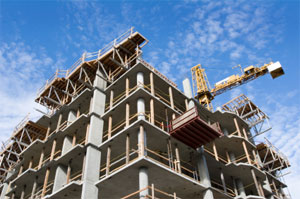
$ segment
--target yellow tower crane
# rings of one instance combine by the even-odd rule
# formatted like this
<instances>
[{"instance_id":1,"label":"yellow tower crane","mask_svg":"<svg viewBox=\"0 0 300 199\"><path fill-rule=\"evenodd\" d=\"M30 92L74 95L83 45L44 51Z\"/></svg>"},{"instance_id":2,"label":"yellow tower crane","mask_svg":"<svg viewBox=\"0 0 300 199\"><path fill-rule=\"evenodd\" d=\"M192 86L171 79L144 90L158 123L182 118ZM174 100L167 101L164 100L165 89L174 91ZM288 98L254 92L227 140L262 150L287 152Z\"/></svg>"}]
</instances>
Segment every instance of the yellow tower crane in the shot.
<instances>
[{"instance_id":1,"label":"yellow tower crane","mask_svg":"<svg viewBox=\"0 0 300 199\"><path fill-rule=\"evenodd\" d=\"M210 87L208 79L206 75L205 71L200 64L197 65L191 68L193 84L194 93L196 99L198 99L200 104L204 106L209 110L213 110L211 102L214 98L214 97L234 88L244 84L268 73L270 73L273 79L274 79L284 74L284 72L279 62L271 62L260 67L256 67L252 65L242 70L242 75L233 75L226 78L216 83L213 88Z\"/></svg>"}]
</instances>

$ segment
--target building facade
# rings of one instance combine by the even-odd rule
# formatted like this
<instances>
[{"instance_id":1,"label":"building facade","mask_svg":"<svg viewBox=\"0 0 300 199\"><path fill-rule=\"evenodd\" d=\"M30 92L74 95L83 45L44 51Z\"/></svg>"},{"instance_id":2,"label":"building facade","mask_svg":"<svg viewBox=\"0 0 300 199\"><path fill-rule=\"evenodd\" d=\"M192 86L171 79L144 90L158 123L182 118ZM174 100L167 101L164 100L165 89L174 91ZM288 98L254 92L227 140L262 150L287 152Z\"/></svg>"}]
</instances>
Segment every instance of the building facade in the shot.
<instances>
[{"instance_id":1,"label":"building facade","mask_svg":"<svg viewBox=\"0 0 300 199\"><path fill-rule=\"evenodd\" d=\"M266 198L271 199L287 197L283 190L286 186L278 177L278 171L289 166L288 161L282 166L281 162L283 158L267 144L256 145L251 136L249 125L236 114L218 111L212 112L201 106L193 98L188 81L184 81L184 92L180 91L174 83L141 58L141 49L147 42L145 37L131 29L98 52L85 54L68 71L58 71L40 90L36 101L50 110L35 122L26 120L15 130L12 141L4 147L1 157L1 199L8 198L45 198L58 199L62 198L77 199L151 198L212 199L235 198ZM277 159L273 158L269 149L276 155Z\"/></svg>"}]
</instances>

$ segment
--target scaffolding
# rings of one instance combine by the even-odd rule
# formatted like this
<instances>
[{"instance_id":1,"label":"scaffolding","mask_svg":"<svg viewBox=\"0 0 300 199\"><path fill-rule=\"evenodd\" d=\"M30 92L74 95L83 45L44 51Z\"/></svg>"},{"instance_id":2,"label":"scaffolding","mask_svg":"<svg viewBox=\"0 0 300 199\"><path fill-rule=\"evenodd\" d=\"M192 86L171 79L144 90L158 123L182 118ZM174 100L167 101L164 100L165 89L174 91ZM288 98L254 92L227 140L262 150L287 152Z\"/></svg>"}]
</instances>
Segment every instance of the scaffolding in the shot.
<instances>
[{"instance_id":1,"label":"scaffolding","mask_svg":"<svg viewBox=\"0 0 300 199\"><path fill-rule=\"evenodd\" d=\"M46 82L38 91L37 97L35 101L45 106L50 114L52 114L58 109L64 105L70 103L72 99L81 93L86 88L92 88L96 73L98 69L103 72L104 76L100 77L109 83L110 83L120 76L137 62L137 58L141 55L141 48L149 42L140 33L136 32L132 28L114 40L98 51L89 53L85 53L67 70L57 70L55 74L49 79Z\"/></svg>"},{"instance_id":2,"label":"scaffolding","mask_svg":"<svg viewBox=\"0 0 300 199\"><path fill-rule=\"evenodd\" d=\"M247 97L243 94L241 94L241 95L231 100L223 105L222 108L223 111L228 111L234 113L247 122L252 129L253 133L252 137L254 137L264 133L268 131L272 128L269 122L269 118L266 113L265 113L259 108Z\"/></svg>"},{"instance_id":3,"label":"scaffolding","mask_svg":"<svg viewBox=\"0 0 300 199\"><path fill-rule=\"evenodd\" d=\"M46 129L43 127L29 120L29 113L15 128L12 135L7 141L3 143L1 147L0 162L0 183L1 181L2 183L6 176L8 171L12 169L20 160L20 155L31 143L37 139L43 140L45 137L46 133Z\"/></svg>"},{"instance_id":4,"label":"scaffolding","mask_svg":"<svg viewBox=\"0 0 300 199\"><path fill-rule=\"evenodd\" d=\"M286 168L290 167L290 164L287 157L277 148L266 138L265 139L265 143L261 143L257 145L257 149L264 169L275 176L276 176L276 172L278 172Z\"/></svg>"}]
</instances>

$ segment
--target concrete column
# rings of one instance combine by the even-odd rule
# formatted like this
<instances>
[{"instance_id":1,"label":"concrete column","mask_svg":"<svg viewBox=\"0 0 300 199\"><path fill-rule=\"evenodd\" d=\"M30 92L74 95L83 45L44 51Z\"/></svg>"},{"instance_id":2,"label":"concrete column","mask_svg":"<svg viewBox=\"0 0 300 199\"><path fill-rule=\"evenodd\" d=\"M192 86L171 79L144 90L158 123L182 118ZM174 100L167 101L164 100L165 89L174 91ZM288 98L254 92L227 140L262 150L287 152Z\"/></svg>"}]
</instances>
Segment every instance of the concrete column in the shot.
<instances>
[{"instance_id":1,"label":"concrete column","mask_svg":"<svg viewBox=\"0 0 300 199\"><path fill-rule=\"evenodd\" d=\"M236 181L231 175L231 177L233 185L234 193L235 191L236 196L239 195L237 188Z\"/></svg>"},{"instance_id":2,"label":"concrete column","mask_svg":"<svg viewBox=\"0 0 300 199\"><path fill-rule=\"evenodd\" d=\"M201 147L197 149L198 154L197 161L197 165L200 178L200 182L205 186L209 189L206 189L203 194L203 199L212 199L214 198L213 193L209 188L211 187L211 183L208 169L206 159L204 155L204 151L203 147Z\"/></svg>"},{"instance_id":3,"label":"concrete column","mask_svg":"<svg viewBox=\"0 0 300 199\"><path fill-rule=\"evenodd\" d=\"M67 167L63 165L59 164L56 169L55 177L54 182L52 194L53 193L55 192L64 186L62 185L65 185L67 180Z\"/></svg>"},{"instance_id":4,"label":"concrete column","mask_svg":"<svg viewBox=\"0 0 300 199\"><path fill-rule=\"evenodd\" d=\"M154 81L153 74L154 73L150 72L150 84L151 94L154 95L155 95L154 85Z\"/></svg>"},{"instance_id":5,"label":"concrete column","mask_svg":"<svg viewBox=\"0 0 300 199\"><path fill-rule=\"evenodd\" d=\"M192 90L190 82L188 78L185 78L182 83L183 83L183 87L184 93L188 98L192 98L193 96Z\"/></svg>"},{"instance_id":6,"label":"concrete column","mask_svg":"<svg viewBox=\"0 0 300 199\"><path fill-rule=\"evenodd\" d=\"M173 87L169 86L169 90L170 104L171 108L174 109L174 102L172 88Z\"/></svg>"},{"instance_id":7,"label":"concrete column","mask_svg":"<svg viewBox=\"0 0 300 199\"><path fill-rule=\"evenodd\" d=\"M227 193L226 185L225 180L225 178L222 170L220 167L220 177L222 184L224 192Z\"/></svg>"},{"instance_id":8,"label":"concrete column","mask_svg":"<svg viewBox=\"0 0 300 199\"><path fill-rule=\"evenodd\" d=\"M138 87L143 87L144 85L144 76L143 72L138 72L137 75L137 83Z\"/></svg>"},{"instance_id":9,"label":"concrete column","mask_svg":"<svg viewBox=\"0 0 300 199\"><path fill-rule=\"evenodd\" d=\"M148 172L148 168L144 167L140 167L142 168L139 168L139 190L143 189L149 186ZM146 199L149 194L149 189L147 189L139 193L139 198L142 199Z\"/></svg>"},{"instance_id":10,"label":"concrete column","mask_svg":"<svg viewBox=\"0 0 300 199\"><path fill-rule=\"evenodd\" d=\"M235 156L233 152L228 152L230 159L231 162L235 162L236 158L235 160Z\"/></svg>"},{"instance_id":11,"label":"concrete column","mask_svg":"<svg viewBox=\"0 0 300 199\"><path fill-rule=\"evenodd\" d=\"M9 187L10 184L6 181L4 181L3 184L2 193L1 191L0 199L5 199L6 198L5 194L8 192L10 185ZM13 172L12 171L8 171L6 178L6 179L10 177L11 176Z\"/></svg>"},{"instance_id":12,"label":"concrete column","mask_svg":"<svg viewBox=\"0 0 300 199\"><path fill-rule=\"evenodd\" d=\"M64 137L64 139L62 149L61 155L63 155L67 153L71 148L72 150L73 145L72 147L72 137L71 137L67 135Z\"/></svg>"},{"instance_id":13,"label":"concrete column","mask_svg":"<svg viewBox=\"0 0 300 199\"><path fill-rule=\"evenodd\" d=\"M137 106L138 120L143 119L145 120L145 102L143 98L138 98L137 102Z\"/></svg>"},{"instance_id":14,"label":"concrete column","mask_svg":"<svg viewBox=\"0 0 300 199\"><path fill-rule=\"evenodd\" d=\"M33 185L32 192L31 193L31 197L29 198L34 199L35 198L34 194L35 194L37 187L37 182L38 184L37 180L38 182L38 178L36 175Z\"/></svg>"},{"instance_id":15,"label":"concrete column","mask_svg":"<svg viewBox=\"0 0 300 199\"><path fill-rule=\"evenodd\" d=\"M144 156L148 154L147 153L146 149L147 143L146 132L143 126L141 124L139 129L138 136L138 140L139 154L140 156Z\"/></svg>"},{"instance_id":16,"label":"concrete column","mask_svg":"<svg viewBox=\"0 0 300 199\"><path fill-rule=\"evenodd\" d=\"M228 136L229 134L228 130L226 128L222 128L222 130L225 136Z\"/></svg>"},{"instance_id":17,"label":"concrete column","mask_svg":"<svg viewBox=\"0 0 300 199\"><path fill-rule=\"evenodd\" d=\"M243 183L240 179L236 179L236 182L239 194L240 197L246 197L246 195Z\"/></svg>"},{"instance_id":18,"label":"concrete column","mask_svg":"<svg viewBox=\"0 0 300 199\"><path fill-rule=\"evenodd\" d=\"M102 143L103 133L103 120L101 117L105 110L105 100L106 96L104 90L106 87L106 82L103 74L98 69L96 75L94 82L93 98L91 106L91 113L89 131L87 138L86 149L86 154L84 162L83 178L82 179L83 183L82 187L81 198L98 199L98 189L95 184L99 179L99 175L101 160L101 153L97 146Z\"/></svg>"},{"instance_id":19,"label":"concrete column","mask_svg":"<svg viewBox=\"0 0 300 199\"><path fill-rule=\"evenodd\" d=\"M70 109L68 116L68 121L67 126L71 124L72 122L76 120L77 117L76 112L77 111L71 110Z\"/></svg>"}]
</instances>

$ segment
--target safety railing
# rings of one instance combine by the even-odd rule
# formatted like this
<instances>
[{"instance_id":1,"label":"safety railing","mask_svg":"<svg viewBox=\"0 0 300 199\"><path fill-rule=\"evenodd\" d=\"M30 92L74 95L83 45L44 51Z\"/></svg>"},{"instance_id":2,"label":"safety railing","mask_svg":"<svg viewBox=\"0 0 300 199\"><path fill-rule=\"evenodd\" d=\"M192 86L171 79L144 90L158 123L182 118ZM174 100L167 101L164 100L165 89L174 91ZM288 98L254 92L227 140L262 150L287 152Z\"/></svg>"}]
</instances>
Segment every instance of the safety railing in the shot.
<instances>
[{"instance_id":1,"label":"safety railing","mask_svg":"<svg viewBox=\"0 0 300 199\"><path fill-rule=\"evenodd\" d=\"M212 187L213 187L217 189L220 191L225 192L226 189L226 193L232 197L235 197L236 195L233 188L228 186L228 184L225 185L225 189L224 191L224 187L221 183L221 182L216 181L218 180L211 179L211 183Z\"/></svg>"},{"instance_id":2,"label":"safety railing","mask_svg":"<svg viewBox=\"0 0 300 199\"><path fill-rule=\"evenodd\" d=\"M175 171L176 172L180 173L193 180L198 181L200 180L199 176L195 167L189 163L181 160L173 160L163 155L158 152L152 150L148 148L146 148L147 154L146 152L146 157L166 167ZM172 166L173 164L174 166L174 167Z\"/></svg>"},{"instance_id":3,"label":"safety railing","mask_svg":"<svg viewBox=\"0 0 300 199\"><path fill-rule=\"evenodd\" d=\"M100 170L100 179L101 179L111 174L137 159L138 159L139 155L139 153L138 149L131 148L129 151L128 157L127 158L126 153L123 153L111 159L108 166L107 165L106 163L101 165ZM128 162L126 162L126 159L128 158Z\"/></svg>"},{"instance_id":4,"label":"safety railing","mask_svg":"<svg viewBox=\"0 0 300 199\"><path fill-rule=\"evenodd\" d=\"M165 192L157 188L156 189L153 183L151 186L148 186L135 192L121 198L122 199L134 199L139 198L139 195L141 192L148 191L148 193L145 197L145 198L150 199L182 199L178 197L175 192L172 194Z\"/></svg>"},{"instance_id":5,"label":"safety railing","mask_svg":"<svg viewBox=\"0 0 300 199\"><path fill-rule=\"evenodd\" d=\"M45 88L49 85L57 78L61 78L66 77L66 78L74 71L83 63L86 61L96 59L100 57L106 53L113 48L113 47L118 45L127 38L131 36L134 32L133 33L134 29L133 27L121 35L105 46L101 49L95 52L86 52L77 60L75 62L68 70L57 70L54 75L49 78L46 82L38 91L38 96L40 95Z\"/></svg>"}]
</instances>

